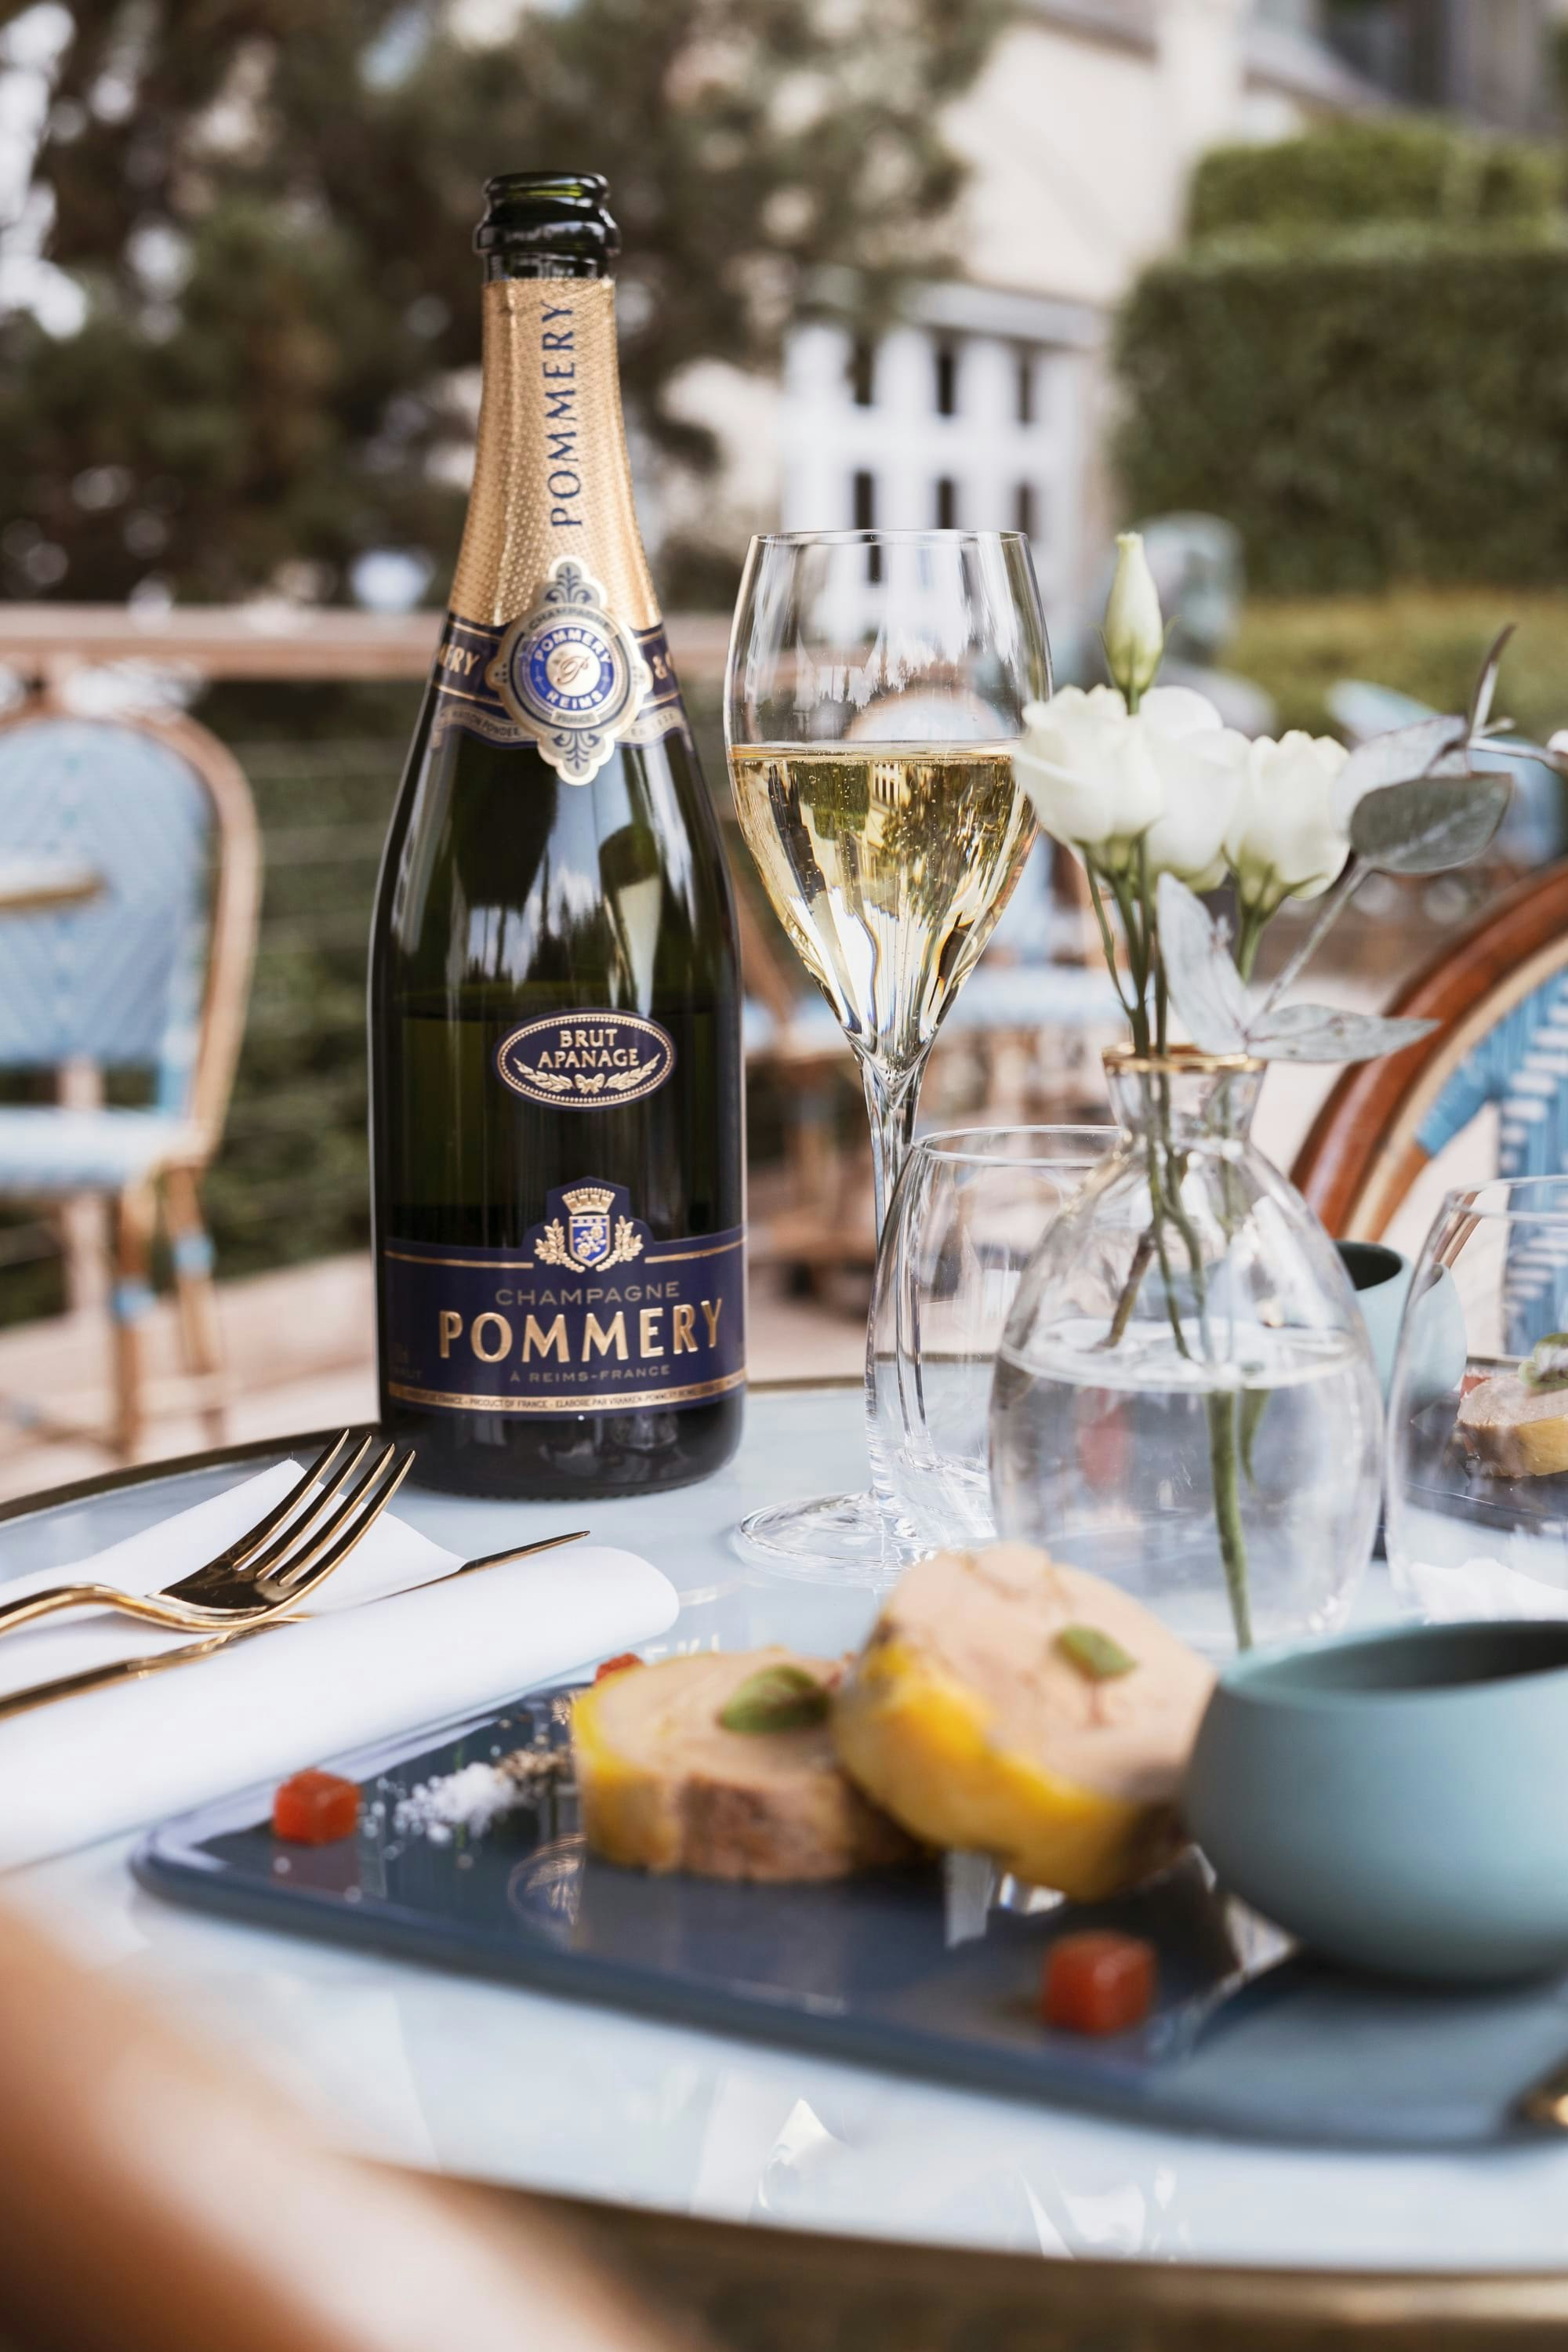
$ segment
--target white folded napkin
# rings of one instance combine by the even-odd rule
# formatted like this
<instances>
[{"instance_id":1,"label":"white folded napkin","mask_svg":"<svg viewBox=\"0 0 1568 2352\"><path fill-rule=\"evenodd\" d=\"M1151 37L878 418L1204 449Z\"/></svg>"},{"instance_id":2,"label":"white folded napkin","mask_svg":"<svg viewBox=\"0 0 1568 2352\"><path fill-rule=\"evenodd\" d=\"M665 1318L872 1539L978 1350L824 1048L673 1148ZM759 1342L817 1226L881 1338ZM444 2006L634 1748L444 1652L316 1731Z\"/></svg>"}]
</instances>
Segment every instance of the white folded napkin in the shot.
<instances>
[{"instance_id":1,"label":"white folded napkin","mask_svg":"<svg viewBox=\"0 0 1568 2352\"><path fill-rule=\"evenodd\" d=\"M36 1861L398 1732L477 1709L666 1631L679 1612L676 1591L652 1565L629 1551L581 1542L416 1592L462 1562L388 1511L321 1591L306 1622L282 1626L192 1664L58 1702L0 1722L0 1870ZM63 1583L99 1580L136 1592L159 1590L205 1562L262 1517L300 1477L300 1465L281 1464L74 1565L0 1581L3 1599ZM0 1694L121 1657L142 1655L195 1640L101 1612L82 1612L19 1630L0 1640Z\"/></svg>"},{"instance_id":2,"label":"white folded napkin","mask_svg":"<svg viewBox=\"0 0 1568 2352\"><path fill-rule=\"evenodd\" d=\"M1429 1622L1558 1618L1568 1616L1568 1591L1533 1577L1492 1558L1477 1556L1456 1567L1411 1560L1405 1570L1405 1580Z\"/></svg>"}]
</instances>

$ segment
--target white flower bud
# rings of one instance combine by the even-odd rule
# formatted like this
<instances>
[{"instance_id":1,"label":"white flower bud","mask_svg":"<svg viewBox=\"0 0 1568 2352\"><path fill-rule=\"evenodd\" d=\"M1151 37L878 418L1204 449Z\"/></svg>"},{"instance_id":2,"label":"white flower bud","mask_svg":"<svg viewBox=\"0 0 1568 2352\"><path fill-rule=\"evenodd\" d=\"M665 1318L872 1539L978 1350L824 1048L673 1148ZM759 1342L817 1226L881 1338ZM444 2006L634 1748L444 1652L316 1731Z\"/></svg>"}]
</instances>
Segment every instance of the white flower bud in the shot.
<instances>
[{"instance_id":1,"label":"white flower bud","mask_svg":"<svg viewBox=\"0 0 1568 2352\"><path fill-rule=\"evenodd\" d=\"M1118 562L1106 607L1103 633L1105 653L1111 678L1130 704L1134 707L1157 677L1164 651L1164 628L1157 588L1146 557L1142 534L1130 532L1117 536Z\"/></svg>"}]
</instances>

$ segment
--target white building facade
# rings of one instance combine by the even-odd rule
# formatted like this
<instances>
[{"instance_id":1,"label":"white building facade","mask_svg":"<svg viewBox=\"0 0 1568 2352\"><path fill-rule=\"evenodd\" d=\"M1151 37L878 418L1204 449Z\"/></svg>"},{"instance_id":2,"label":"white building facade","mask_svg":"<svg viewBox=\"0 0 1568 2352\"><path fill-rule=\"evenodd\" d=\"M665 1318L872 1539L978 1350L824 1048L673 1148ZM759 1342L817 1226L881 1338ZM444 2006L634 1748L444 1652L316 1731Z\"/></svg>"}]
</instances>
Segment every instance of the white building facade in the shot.
<instances>
[{"instance_id":1,"label":"white building facade","mask_svg":"<svg viewBox=\"0 0 1568 2352\"><path fill-rule=\"evenodd\" d=\"M764 384L713 364L693 371L681 391L687 411L717 431L726 456L720 484L663 501L663 528L730 548L759 528L1023 528L1031 538L1048 620L1064 622L1093 594L1114 520L1102 460L1106 420L1106 349L1113 310L1140 267L1179 237L1192 162L1216 141L1287 135L1313 119L1372 102L1370 91L1310 36L1254 0L1029 0L974 86L949 112L947 135L972 167L952 241L968 262L965 277L936 278L912 290L900 322L871 343L859 338L847 304L827 304L793 330L780 382Z\"/></svg>"},{"instance_id":2,"label":"white building facade","mask_svg":"<svg viewBox=\"0 0 1568 2352\"><path fill-rule=\"evenodd\" d=\"M909 319L872 344L858 339L850 328L824 320L803 323L790 339L778 415L778 509L782 528L1019 528L1030 537L1047 604L1069 594L1084 559L1082 483L1089 462L1087 380L1104 327L1093 308L951 281L921 289Z\"/></svg>"}]
</instances>

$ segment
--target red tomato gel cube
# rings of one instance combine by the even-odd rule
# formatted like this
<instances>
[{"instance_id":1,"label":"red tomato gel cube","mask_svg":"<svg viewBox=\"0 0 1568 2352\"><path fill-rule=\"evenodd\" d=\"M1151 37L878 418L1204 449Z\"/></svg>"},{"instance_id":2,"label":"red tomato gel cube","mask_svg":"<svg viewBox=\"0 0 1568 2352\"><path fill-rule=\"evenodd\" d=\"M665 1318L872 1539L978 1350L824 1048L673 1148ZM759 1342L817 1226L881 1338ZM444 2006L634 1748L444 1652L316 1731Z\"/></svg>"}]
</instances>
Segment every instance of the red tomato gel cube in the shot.
<instances>
[{"instance_id":1,"label":"red tomato gel cube","mask_svg":"<svg viewBox=\"0 0 1568 2352\"><path fill-rule=\"evenodd\" d=\"M594 1680L596 1684L615 1675L630 1668L641 1665L644 1662L637 1654L628 1652L612 1656L602 1663L595 1671Z\"/></svg>"},{"instance_id":2,"label":"red tomato gel cube","mask_svg":"<svg viewBox=\"0 0 1568 2352\"><path fill-rule=\"evenodd\" d=\"M279 1785L273 1799L272 1825L274 1835L286 1842L309 1845L321 1845L351 1836L358 1824L361 1790L353 1781L323 1770L310 1768L293 1775Z\"/></svg>"},{"instance_id":3,"label":"red tomato gel cube","mask_svg":"<svg viewBox=\"0 0 1568 2352\"><path fill-rule=\"evenodd\" d=\"M1044 1962L1040 1992L1041 2014L1049 2027L1087 2035L1110 2035L1125 2031L1146 2020L1153 2005L1157 1988L1157 1960L1153 1946L1142 1939L1110 1930L1087 1930L1065 1934L1051 1944Z\"/></svg>"}]
</instances>

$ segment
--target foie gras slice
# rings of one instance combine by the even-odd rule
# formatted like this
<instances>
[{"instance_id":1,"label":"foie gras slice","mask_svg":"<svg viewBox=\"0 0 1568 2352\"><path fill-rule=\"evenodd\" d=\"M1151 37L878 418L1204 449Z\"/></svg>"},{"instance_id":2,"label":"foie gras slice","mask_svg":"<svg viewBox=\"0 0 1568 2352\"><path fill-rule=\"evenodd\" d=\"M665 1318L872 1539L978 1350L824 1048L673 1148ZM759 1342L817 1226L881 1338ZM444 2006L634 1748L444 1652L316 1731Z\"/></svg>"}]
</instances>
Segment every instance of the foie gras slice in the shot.
<instances>
[{"instance_id":1,"label":"foie gras slice","mask_svg":"<svg viewBox=\"0 0 1568 2352\"><path fill-rule=\"evenodd\" d=\"M938 1846L984 1851L1024 1880L1091 1900L1137 1883L1181 1844L1175 1801L1214 1676L1206 1663L1121 1589L1022 1543L997 1543L977 1550L942 1552L910 1569L896 1589L837 1696L832 1728L840 1760L863 1789L917 1837Z\"/></svg>"},{"instance_id":2,"label":"foie gras slice","mask_svg":"<svg viewBox=\"0 0 1568 2352\"><path fill-rule=\"evenodd\" d=\"M826 1719L785 1730L726 1729L719 1718L741 1688L767 1668L794 1668L824 1685L838 1672L834 1664L773 1647L751 1652L683 1656L615 1675L577 1696L573 1730L582 1823L590 1850L608 1861L657 1872L682 1871L728 1880L819 1881L911 1861L917 1853L911 1840L857 1789L839 1768Z\"/></svg>"},{"instance_id":3,"label":"foie gras slice","mask_svg":"<svg viewBox=\"0 0 1568 2352\"><path fill-rule=\"evenodd\" d=\"M1568 1390L1560 1385L1542 1387L1531 1384L1517 1372L1501 1372L1482 1381L1465 1396L1459 1407L1458 1427L1468 1450L1495 1475L1510 1477L1534 1477L1568 1472Z\"/></svg>"}]
</instances>

